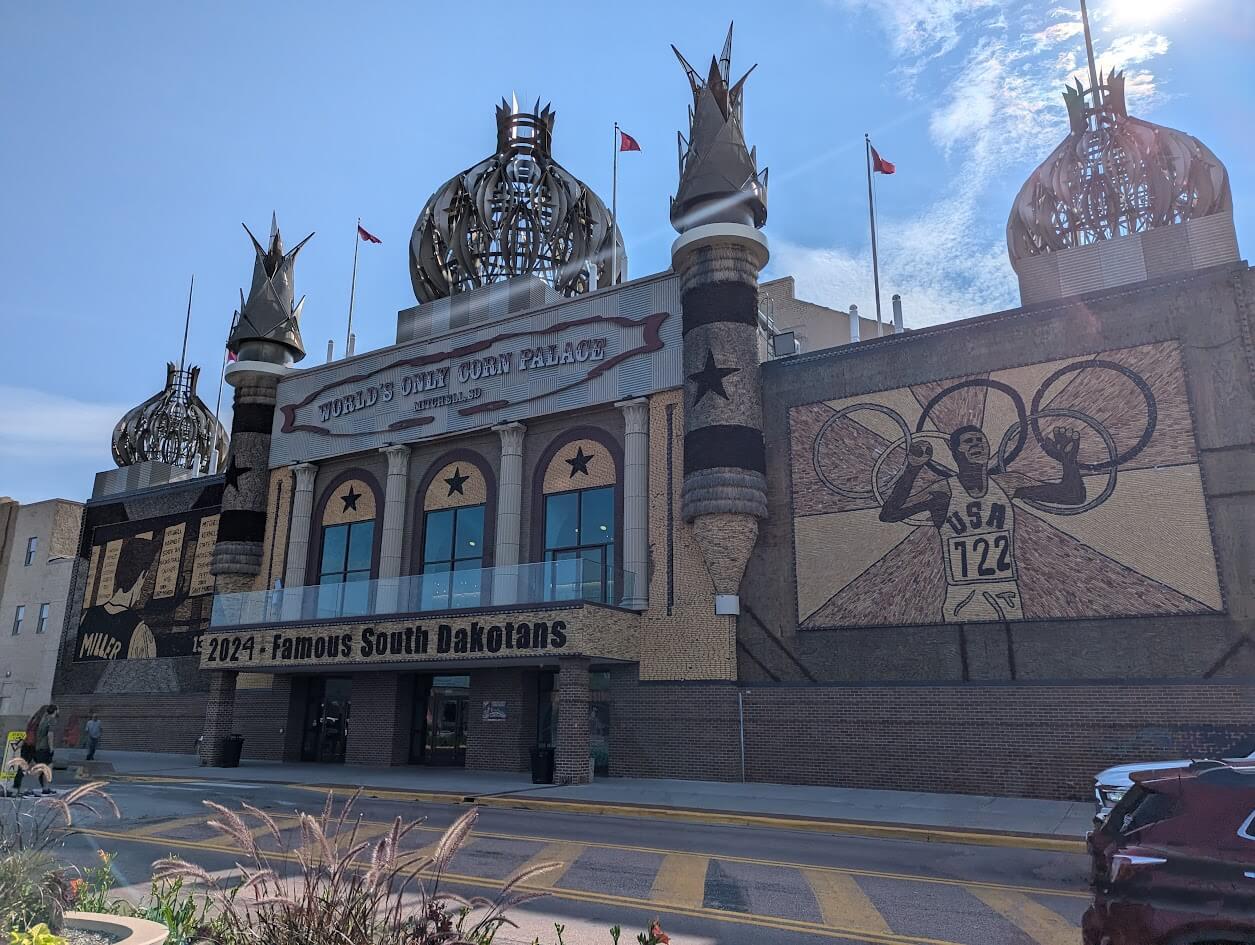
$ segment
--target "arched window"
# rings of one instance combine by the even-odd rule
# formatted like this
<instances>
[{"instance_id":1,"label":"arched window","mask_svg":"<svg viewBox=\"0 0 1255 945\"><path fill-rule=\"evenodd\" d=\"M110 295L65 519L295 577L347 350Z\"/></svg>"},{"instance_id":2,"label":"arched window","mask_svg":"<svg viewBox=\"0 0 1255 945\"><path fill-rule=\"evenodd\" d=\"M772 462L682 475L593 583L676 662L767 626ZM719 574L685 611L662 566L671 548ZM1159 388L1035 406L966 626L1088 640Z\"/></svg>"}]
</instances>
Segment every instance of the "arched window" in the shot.
<instances>
[{"instance_id":1,"label":"arched window","mask_svg":"<svg viewBox=\"0 0 1255 945\"><path fill-rule=\"evenodd\" d=\"M547 462L543 462L542 499L539 548L540 560L545 561L546 598L556 600L578 598L616 604L621 594L621 564L618 548L621 514L621 498L619 486L621 455L617 444L600 432L588 435L570 434L549 448Z\"/></svg>"},{"instance_id":2,"label":"arched window","mask_svg":"<svg viewBox=\"0 0 1255 945\"><path fill-rule=\"evenodd\" d=\"M421 531L416 557L420 577L418 606L421 611L478 607L484 602L487 589L483 569L491 565L491 542L494 530L493 485L491 468L481 457L468 451L457 450L435 461L420 487Z\"/></svg>"},{"instance_id":3,"label":"arched window","mask_svg":"<svg viewBox=\"0 0 1255 945\"><path fill-rule=\"evenodd\" d=\"M341 475L324 494L320 515L319 550L313 583L318 586L316 617L325 618L368 614L371 608L371 580L376 577L380 535L378 490L372 477L362 471L353 471Z\"/></svg>"}]
</instances>

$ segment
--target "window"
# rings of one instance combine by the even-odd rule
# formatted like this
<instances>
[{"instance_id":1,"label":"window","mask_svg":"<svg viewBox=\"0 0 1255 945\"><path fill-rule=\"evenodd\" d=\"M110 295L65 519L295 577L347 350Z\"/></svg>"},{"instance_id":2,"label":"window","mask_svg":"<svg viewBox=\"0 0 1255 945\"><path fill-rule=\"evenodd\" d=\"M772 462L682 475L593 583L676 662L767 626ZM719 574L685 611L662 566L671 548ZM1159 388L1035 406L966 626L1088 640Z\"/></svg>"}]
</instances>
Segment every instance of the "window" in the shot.
<instances>
[{"instance_id":1,"label":"window","mask_svg":"<svg viewBox=\"0 0 1255 945\"><path fill-rule=\"evenodd\" d=\"M317 612L317 617L332 617L369 613L369 596L374 547L374 521L364 521L345 524L324 526L323 533Z\"/></svg>"},{"instance_id":2,"label":"window","mask_svg":"<svg viewBox=\"0 0 1255 945\"><path fill-rule=\"evenodd\" d=\"M420 610L474 607L480 605L484 540L484 504L429 511L425 516Z\"/></svg>"},{"instance_id":3,"label":"window","mask_svg":"<svg viewBox=\"0 0 1255 945\"><path fill-rule=\"evenodd\" d=\"M27 542L24 566L32 566L36 553L38 542L37 537L30 537Z\"/></svg>"},{"instance_id":4,"label":"window","mask_svg":"<svg viewBox=\"0 0 1255 945\"><path fill-rule=\"evenodd\" d=\"M20 634L23 621L24 621L25 609L25 605L17 605L11 634L15 636Z\"/></svg>"},{"instance_id":5,"label":"window","mask_svg":"<svg viewBox=\"0 0 1255 945\"><path fill-rule=\"evenodd\" d=\"M42 634L46 631L50 607L50 603L42 603L39 608L36 631L37 634Z\"/></svg>"},{"instance_id":6,"label":"window","mask_svg":"<svg viewBox=\"0 0 1255 945\"><path fill-rule=\"evenodd\" d=\"M555 494L545 497L545 561L549 563L547 595L549 599L569 599L578 598L606 602L615 601L614 558L615 525L614 490L611 486Z\"/></svg>"}]
</instances>

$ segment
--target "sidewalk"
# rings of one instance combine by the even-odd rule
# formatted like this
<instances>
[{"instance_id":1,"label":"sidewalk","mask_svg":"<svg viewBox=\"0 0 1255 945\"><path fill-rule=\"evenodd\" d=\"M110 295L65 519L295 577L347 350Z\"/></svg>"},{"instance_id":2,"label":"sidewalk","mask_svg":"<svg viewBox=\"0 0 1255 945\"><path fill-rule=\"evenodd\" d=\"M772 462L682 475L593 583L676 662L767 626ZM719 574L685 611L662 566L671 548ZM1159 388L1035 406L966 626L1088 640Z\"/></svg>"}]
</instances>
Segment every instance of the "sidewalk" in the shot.
<instances>
[{"instance_id":1,"label":"sidewalk","mask_svg":"<svg viewBox=\"0 0 1255 945\"><path fill-rule=\"evenodd\" d=\"M114 764L115 776L188 779L192 781L353 787L431 795L489 806L571 810L608 814L645 813L718 823L771 821L774 827L803 826L820 830L827 821L835 832L885 836L932 831L986 835L985 843L1021 835L1079 842L1090 826L1094 807L1091 803L970 795L758 783L734 783L669 779L600 778L587 785L567 786L533 785L528 774L414 766L382 767L243 761L238 769L201 767L193 754L102 751L97 759ZM56 759L73 769L85 752L64 748ZM922 835L915 839L947 839L943 836Z\"/></svg>"}]
</instances>

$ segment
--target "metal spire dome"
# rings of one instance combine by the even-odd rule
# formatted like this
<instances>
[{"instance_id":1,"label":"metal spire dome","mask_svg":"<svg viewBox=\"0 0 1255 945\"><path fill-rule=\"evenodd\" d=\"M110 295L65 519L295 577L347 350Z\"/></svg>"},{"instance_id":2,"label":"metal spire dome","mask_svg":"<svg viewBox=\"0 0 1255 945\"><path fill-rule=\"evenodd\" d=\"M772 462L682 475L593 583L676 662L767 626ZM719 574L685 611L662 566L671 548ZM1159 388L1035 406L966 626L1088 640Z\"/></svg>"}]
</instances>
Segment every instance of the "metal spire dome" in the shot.
<instances>
[{"instance_id":1,"label":"metal spire dome","mask_svg":"<svg viewBox=\"0 0 1255 945\"><path fill-rule=\"evenodd\" d=\"M126 413L114 428L112 439L112 455L118 466L122 467L153 460L190 469L203 474L220 465L228 447L226 430L195 392L201 368L193 365L185 369L169 361L164 389Z\"/></svg>"},{"instance_id":2,"label":"metal spire dome","mask_svg":"<svg viewBox=\"0 0 1255 945\"><path fill-rule=\"evenodd\" d=\"M1029 177L1014 200L1007 227L1008 248L1013 265L1032 257L1112 239L1233 210L1227 170L1214 153L1192 135L1127 115L1124 73L1114 71L1102 77L1096 67L1085 1L1080 0L1090 78L1089 89L1078 83L1063 92L1071 125L1069 135Z\"/></svg>"},{"instance_id":3,"label":"metal spire dome","mask_svg":"<svg viewBox=\"0 0 1255 945\"><path fill-rule=\"evenodd\" d=\"M410 272L416 297L420 304L521 275L537 276L568 297L612 284L611 253L617 254L620 281L627 268L622 238L603 202L595 193L553 159L551 151L555 113L549 105L526 113L504 100L496 110L497 144L495 153L445 182L427 201L413 230L410 246Z\"/></svg>"}]
</instances>

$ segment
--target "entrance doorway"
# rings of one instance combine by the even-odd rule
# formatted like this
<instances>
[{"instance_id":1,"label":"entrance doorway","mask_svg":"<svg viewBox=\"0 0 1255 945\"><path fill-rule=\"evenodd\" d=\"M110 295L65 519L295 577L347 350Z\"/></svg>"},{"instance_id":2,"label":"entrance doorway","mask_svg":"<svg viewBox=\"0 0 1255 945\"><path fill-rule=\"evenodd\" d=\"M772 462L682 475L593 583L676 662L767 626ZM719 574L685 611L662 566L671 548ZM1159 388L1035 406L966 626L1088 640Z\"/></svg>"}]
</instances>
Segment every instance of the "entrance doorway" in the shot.
<instances>
[{"instance_id":1,"label":"entrance doorway","mask_svg":"<svg viewBox=\"0 0 1255 945\"><path fill-rule=\"evenodd\" d=\"M348 676L311 677L307 683L305 720L301 752L301 761L325 763L343 763L345 759L350 711L351 680Z\"/></svg>"},{"instance_id":2,"label":"entrance doorway","mask_svg":"<svg viewBox=\"0 0 1255 945\"><path fill-rule=\"evenodd\" d=\"M415 684L414 716L411 740L411 763L439 766L464 766L467 742L470 676L419 676Z\"/></svg>"}]
</instances>

